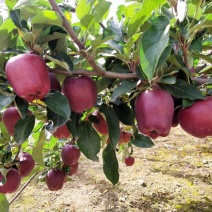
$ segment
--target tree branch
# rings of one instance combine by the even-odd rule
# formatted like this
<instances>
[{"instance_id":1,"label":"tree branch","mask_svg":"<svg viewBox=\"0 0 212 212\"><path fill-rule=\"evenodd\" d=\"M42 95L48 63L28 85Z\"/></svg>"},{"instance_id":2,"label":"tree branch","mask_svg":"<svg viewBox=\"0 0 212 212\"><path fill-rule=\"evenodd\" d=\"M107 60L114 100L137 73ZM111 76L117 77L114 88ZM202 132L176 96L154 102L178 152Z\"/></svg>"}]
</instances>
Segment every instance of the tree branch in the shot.
<instances>
[{"instance_id":1,"label":"tree branch","mask_svg":"<svg viewBox=\"0 0 212 212\"><path fill-rule=\"evenodd\" d=\"M86 59L89 64L93 69L93 71L80 70L78 71L73 71L70 75L85 75L96 76L100 76L108 78L125 79L133 79L137 78L137 77L136 73L120 73L110 72L106 71L103 67L99 66L94 59L85 48L84 44L80 41L74 31L70 25L68 21L63 14L59 7L56 3L55 0L49 0L49 2L51 5L53 10L55 11L62 17L63 21L63 25L64 27L67 31L70 36L79 48L79 53ZM64 73L65 75L69 75L66 71L65 73L64 70L60 70L60 73Z\"/></svg>"}]
</instances>

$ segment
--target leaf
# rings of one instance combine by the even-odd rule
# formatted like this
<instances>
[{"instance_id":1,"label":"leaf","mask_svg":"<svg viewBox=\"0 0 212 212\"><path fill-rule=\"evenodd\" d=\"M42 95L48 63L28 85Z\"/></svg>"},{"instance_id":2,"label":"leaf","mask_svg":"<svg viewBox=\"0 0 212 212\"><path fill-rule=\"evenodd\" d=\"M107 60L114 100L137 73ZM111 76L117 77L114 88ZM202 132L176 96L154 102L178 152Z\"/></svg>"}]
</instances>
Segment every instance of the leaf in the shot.
<instances>
[{"instance_id":1,"label":"leaf","mask_svg":"<svg viewBox=\"0 0 212 212\"><path fill-rule=\"evenodd\" d=\"M191 54L194 55L194 56L202 59L212 64L212 57L210 56L205 55L201 54L193 53Z\"/></svg>"},{"instance_id":2,"label":"leaf","mask_svg":"<svg viewBox=\"0 0 212 212\"><path fill-rule=\"evenodd\" d=\"M5 0L5 3L9 10L12 10L15 5L17 4L18 0Z\"/></svg>"},{"instance_id":3,"label":"leaf","mask_svg":"<svg viewBox=\"0 0 212 212\"><path fill-rule=\"evenodd\" d=\"M190 84L187 82L183 80L177 79L175 84L173 84L165 85L164 83L163 87L172 95L179 98L187 98L191 100L201 99L205 99L204 98L201 92L197 87L192 84Z\"/></svg>"},{"instance_id":4,"label":"leaf","mask_svg":"<svg viewBox=\"0 0 212 212\"><path fill-rule=\"evenodd\" d=\"M9 210L9 203L5 195L6 194L1 194L0 192L0 211L3 212L8 212Z\"/></svg>"},{"instance_id":5,"label":"leaf","mask_svg":"<svg viewBox=\"0 0 212 212\"><path fill-rule=\"evenodd\" d=\"M157 66L158 67L162 66L163 64L166 60L170 54L172 50L172 46L170 45L166 46L166 47L162 53L159 59Z\"/></svg>"},{"instance_id":6,"label":"leaf","mask_svg":"<svg viewBox=\"0 0 212 212\"><path fill-rule=\"evenodd\" d=\"M87 4L87 0L80 0L77 5L76 10L76 14L79 19L83 18L84 16L90 13L91 8L91 4Z\"/></svg>"},{"instance_id":7,"label":"leaf","mask_svg":"<svg viewBox=\"0 0 212 212\"><path fill-rule=\"evenodd\" d=\"M134 113L132 109L126 104L128 103L123 103L119 105L113 105L114 110L117 115L119 119L123 124L133 126L134 124Z\"/></svg>"},{"instance_id":8,"label":"leaf","mask_svg":"<svg viewBox=\"0 0 212 212\"><path fill-rule=\"evenodd\" d=\"M103 158L103 170L105 175L110 182L114 185L118 183L119 179L119 174L118 170L119 168L118 161L117 159L115 150L111 144L110 142L105 149L104 148L102 156Z\"/></svg>"},{"instance_id":9,"label":"leaf","mask_svg":"<svg viewBox=\"0 0 212 212\"><path fill-rule=\"evenodd\" d=\"M28 112L28 109L29 103L18 96L16 96L15 101L15 102L22 117L23 118L25 118Z\"/></svg>"},{"instance_id":10,"label":"leaf","mask_svg":"<svg viewBox=\"0 0 212 212\"><path fill-rule=\"evenodd\" d=\"M47 106L50 109L54 112L68 119L70 118L71 112L70 108L69 103L66 97L58 91L54 91L56 92L51 92L47 94L47 96L43 100L44 102Z\"/></svg>"},{"instance_id":11,"label":"leaf","mask_svg":"<svg viewBox=\"0 0 212 212\"><path fill-rule=\"evenodd\" d=\"M176 77L171 75L167 75L169 76L163 76L160 80L160 82L167 84L175 84L176 82Z\"/></svg>"},{"instance_id":12,"label":"leaf","mask_svg":"<svg viewBox=\"0 0 212 212\"><path fill-rule=\"evenodd\" d=\"M85 156L89 159L93 161L99 161L99 159L97 155L99 153L100 149L100 138L97 132L95 131L90 122L82 122L81 124L83 128L83 132L85 132L78 138L77 143L77 144L79 148Z\"/></svg>"},{"instance_id":13,"label":"leaf","mask_svg":"<svg viewBox=\"0 0 212 212\"><path fill-rule=\"evenodd\" d=\"M156 0L152 1L148 0L143 0L142 5L140 9L134 13L134 15L130 20L128 26L128 36L130 37L134 35L142 24L149 19L152 15L152 11L155 10L161 5L167 2L165 1L167 0Z\"/></svg>"},{"instance_id":14,"label":"leaf","mask_svg":"<svg viewBox=\"0 0 212 212\"><path fill-rule=\"evenodd\" d=\"M89 28L90 30L90 28L95 22L95 16L90 14L89 14L87 15L86 15L80 20L82 25L88 30Z\"/></svg>"},{"instance_id":15,"label":"leaf","mask_svg":"<svg viewBox=\"0 0 212 212\"><path fill-rule=\"evenodd\" d=\"M61 26L61 27L63 26L63 22L62 19L58 13L54 11L48 10L44 10L38 14L31 19L31 24L37 24L54 25Z\"/></svg>"},{"instance_id":16,"label":"leaf","mask_svg":"<svg viewBox=\"0 0 212 212\"><path fill-rule=\"evenodd\" d=\"M101 105L99 112L104 114L105 115L108 128L108 131L110 142L114 148L117 145L120 135L119 121L117 116L113 109L110 107L105 105Z\"/></svg>"},{"instance_id":17,"label":"leaf","mask_svg":"<svg viewBox=\"0 0 212 212\"><path fill-rule=\"evenodd\" d=\"M46 138L45 135L45 130L43 129L40 133L38 140L35 142L32 150L32 156L35 161L39 166L43 166L43 167L45 166L43 152L43 146Z\"/></svg>"},{"instance_id":18,"label":"leaf","mask_svg":"<svg viewBox=\"0 0 212 212\"><path fill-rule=\"evenodd\" d=\"M155 145L152 140L148 137L142 134L137 134L139 135L135 136L135 138L131 141L133 145L138 146L136 147L146 148L150 148L154 146Z\"/></svg>"},{"instance_id":19,"label":"leaf","mask_svg":"<svg viewBox=\"0 0 212 212\"><path fill-rule=\"evenodd\" d=\"M17 142L19 146L20 145L24 142L25 142L32 132L33 129L35 124L35 116L33 115L26 115L26 117L22 119L19 119L15 126L14 133L14 138L15 142Z\"/></svg>"},{"instance_id":20,"label":"leaf","mask_svg":"<svg viewBox=\"0 0 212 212\"><path fill-rule=\"evenodd\" d=\"M97 5L96 5L94 9L95 17L96 22L101 22L104 16L109 10L110 7L112 3L111 2L103 1L99 1Z\"/></svg>"},{"instance_id":21,"label":"leaf","mask_svg":"<svg viewBox=\"0 0 212 212\"><path fill-rule=\"evenodd\" d=\"M154 25L151 26L148 30L144 32L142 38L141 36L140 51L140 60L141 66L143 70L149 81L151 81L153 77L156 70L157 65L160 58L160 57L165 49L167 44L169 40L169 21L166 17L160 16L155 20Z\"/></svg>"},{"instance_id":22,"label":"leaf","mask_svg":"<svg viewBox=\"0 0 212 212\"><path fill-rule=\"evenodd\" d=\"M14 100L15 99L15 95L7 95L0 93L0 110L4 109L6 107L11 104Z\"/></svg>"},{"instance_id":23,"label":"leaf","mask_svg":"<svg viewBox=\"0 0 212 212\"><path fill-rule=\"evenodd\" d=\"M125 80L123 81L122 81L120 85L117 86L113 92L111 99L112 102L115 101L117 97L122 96L120 95L125 94L132 90L132 89L136 87L137 83L136 81Z\"/></svg>"}]
</instances>

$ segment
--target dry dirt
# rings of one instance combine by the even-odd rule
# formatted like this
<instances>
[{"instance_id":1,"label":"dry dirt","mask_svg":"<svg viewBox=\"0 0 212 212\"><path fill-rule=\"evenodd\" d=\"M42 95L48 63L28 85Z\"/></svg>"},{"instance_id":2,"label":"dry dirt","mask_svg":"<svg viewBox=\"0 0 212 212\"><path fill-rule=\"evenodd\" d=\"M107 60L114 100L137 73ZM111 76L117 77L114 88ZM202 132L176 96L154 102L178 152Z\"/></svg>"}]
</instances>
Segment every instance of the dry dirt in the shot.
<instances>
[{"instance_id":1,"label":"dry dirt","mask_svg":"<svg viewBox=\"0 0 212 212\"><path fill-rule=\"evenodd\" d=\"M121 160L120 154L120 181L117 185L113 186L105 177L102 170L102 162L95 163L86 159L82 156L80 160L80 164L78 174L74 176L71 181L67 182L62 190L55 192L49 191L44 183L40 182L36 184L34 179L11 205L10 212L35 212L59 211L70 212L138 212L142 211L149 212L188 212L192 211L199 212L212 212L212 138L202 139L198 139L190 136L185 133L178 127L173 129L169 136L165 138L160 138L155 140L155 147L148 149L142 149L136 148L134 154L136 161L133 167L126 167ZM9 202L16 194L8 195Z\"/></svg>"}]
</instances>

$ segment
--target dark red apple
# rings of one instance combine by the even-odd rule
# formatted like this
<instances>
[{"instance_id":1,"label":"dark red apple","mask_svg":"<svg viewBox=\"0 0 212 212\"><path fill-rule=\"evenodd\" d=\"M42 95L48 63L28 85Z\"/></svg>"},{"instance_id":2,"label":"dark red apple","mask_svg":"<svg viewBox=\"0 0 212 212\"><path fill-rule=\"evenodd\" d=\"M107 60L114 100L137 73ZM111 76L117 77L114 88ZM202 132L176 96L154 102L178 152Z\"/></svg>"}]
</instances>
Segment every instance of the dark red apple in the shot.
<instances>
[{"instance_id":1,"label":"dark red apple","mask_svg":"<svg viewBox=\"0 0 212 212\"><path fill-rule=\"evenodd\" d=\"M62 159L64 163L64 164L68 165L72 165L77 163L80 157L80 151L76 146L69 144L65 144L63 148L62 149Z\"/></svg>"},{"instance_id":2,"label":"dark red apple","mask_svg":"<svg viewBox=\"0 0 212 212\"><path fill-rule=\"evenodd\" d=\"M78 161L77 163L70 166L70 169L69 176L71 176L77 173L79 165Z\"/></svg>"},{"instance_id":3,"label":"dark red apple","mask_svg":"<svg viewBox=\"0 0 212 212\"><path fill-rule=\"evenodd\" d=\"M17 122L21 117L19 113L17 108L15 107L9 107L11 108L7 108L3 113L3 117L2 115L3 122L9 134L13 136L14 134L14 128Z\"/></svg>"},{"instance_id":4,"label":"dark red apple","mask_svg":"<svg viewBox=\"0 0 212 212\"><path fill-rule=\"evenodd\" d=\"M43 99L49 91L50 89L50 81L48 73L48 69L43 59L39 56L35 54L22 54L13 57L9 59L5 67L6 76L9 82L14 90L15 93L22 98L27 101L30 102L36 99Z\"/></svg>"},{"instance_id":5,"label":"dark red apple","mask_svg":"<svg viewBox=\"0 0 212 212\"><path fill-rule=\"evenodd\" d=\"M68 99L71 110L72 110L77 113L82 113L85 109L93 107L96 102L97 98L97 88L96 84L93 79L87 76L81 76L79 77L75 77L66 79L62 87L62 91L67 98Z\"/></svg>"},{"instance_id":6,"label":"dark red apple","mask_svg":"<svg viewBox=\"0 0 212 212\"><path fill-rule=\"evenodd\" d=\"M66 124L64 124L64 125L58 128L57 129L53 134L54 137L60 139L61 138L65 138L65 139L69 138L71 134Z\"/></svg>"},{"instance_id":7,"label":"dark red apple","mask_svg":"<svg viewBox=\"0 0 212 212\"><path fill-rule=\"evenodd\" d=\"M12 168L7 172L6 177L6 181L4 185L0 186L0 193L6 194L7 193L12 193L16 191L17 191L18 188L21 182L21 177L20 172L16 169Z\"/></svg>"},{"instance_id":8,"label":"dark red apple","mask_svg":"<svg viewBox=\"0 0 212 212\"><path fill-rule=\"evenodd\" d=\"M29 175L34 168L35 164L35 162L31 155L28 153L24 152L19 154L20 166L20 171L19 169L21 176L21 177L25 177Z\"/></svg>"},{"instance_id":9,"label":"dark red apple","mask_svg":"<svg viewBox=\"0 0 212 212\"><path fill-rule=\"evenodd\" d=\"M135 161L134 157L130 156L126 156L128 157L125 157L125 165L128 166L132 166L133 165Z\"/></svg>"},{"instance_id":10,"label":"dark red apple","mask_svg":"<svg viewBox=\"0 0 212 212\"><path fill-rule=\"evenodd\" d=\"M93 126L97 131L98 132L103 135L107 135L108 133L108 129L106 121L99 111L97 110L96 110L91 114L96 117L98 121L98 123L93 123Z\"/></svg>"},{"instance_id":11,"label":"dark red apple","mask_svg":"<svg viewBox=\"0 0 212 212\"><path fill-rule=\"evenodd\" d=\"M54 169L50 169L52 170L49 170L46 176L46 183L48 188L52 191L56 191L62 189L65 179L65 172L62 170Z\"/></svg>"},{"instance_id":12,"label":"dark red apple","mask_svg":"<svg viewBox=\"0 0 212 212\"><path fill-rule=\"evenodd\" d=\"M2 119L5 126L7 130L10 135L14 136L14 129L17 122L21 117L17 108L15 107L9 107L11 108L7 108L3 113ZM32 111L28 110L28 114L31 114L31 112Z\"/></svg>"},{"instance_id":13,"label":"dark red apple","mask_svg":"<svg viewBox=\"0 0 212 212\"><path fill-rule=\"evenodd\" d=\"M172 97L167 91L157 88L156 89L148 90L145 91L140 93L137 97L135 103L134 110L135 108L135 114L137 121L139 131L145 135L149 136L149 137L154 139L160 136L164 137L168 135L170 131L172 124L172 120L174 112L174 103Z\"/></svg>"},{"instance_id":14,"label":"dark red apple","mask_svg":"<svg viewBox=\"0 0 212 212\"><path fill-rule=\"evenodd\" d=\"M60 83L58 81L54 73L49 72L50 84L51 84L50 89L52 90L56 90L61 91Z\"/></svg>"},{"instance_id":15,"label":"dark red apple","mask_svg":"<svg viewBox=\"0 0 212 212\"><path fill-rule=\"evenodd\" d=\"M211 97L206 97L205 100L199 100L197 101L192 105L183 109L180 109L178 113L178 119L179 123L183 130L187 132L189 134L195 137L202 138L204 138L212 135L212 97L210 96Z\"/></svg>"}]
</instances>

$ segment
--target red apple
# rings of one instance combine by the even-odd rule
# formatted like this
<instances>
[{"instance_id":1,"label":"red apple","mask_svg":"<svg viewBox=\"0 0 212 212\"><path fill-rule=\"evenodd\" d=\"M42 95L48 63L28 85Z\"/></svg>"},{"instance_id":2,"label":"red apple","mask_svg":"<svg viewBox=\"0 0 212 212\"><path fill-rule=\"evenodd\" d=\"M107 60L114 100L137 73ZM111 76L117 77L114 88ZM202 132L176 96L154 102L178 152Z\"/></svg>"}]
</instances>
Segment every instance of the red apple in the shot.
<instances>
[{"instance_id":1,"label":"red apple","mask_svg":"<svg viewBox=\"0 0 212 212\"><path fill-rule=\"evenodd\" d=\"M20 171L19 169L21 176L21 177L25 177L29 175L34 168L35 164L35 162L31 155L28 153L24 152L19 154L20 166Z\"/></svg>"},{"instance_id":2,"label":"red apple","mask_svg":"<svg viewBox=\"0 0 212 212\"><path fill-rule=\"evenodd\" d=\"M39 56L35 54L22 54L13 57L9 59L5 67L5 70L7 78L9 82L14 90L15 93L22 98L27 101L30 102L36 99L43 99L49 91L50 89L50 81L48 73L48 69L43 59Z\"/></svg>"},{"instance_id":3,"label":"red apple","mask_svg":"<svg viewBox=\"0 0 212 212\"><path fill-rule=\"evenodd\" d=\"M82 113L85 109L93 107L96 102L97 98L97 88L96 84L93 79L87 76L82 76L80 77L75 77L66 79L62 87L62 91L67 98L68 99L71 110L72 110L77 113Z\"/></svg>"},{"instance_id":4,"label":"red apple","mask_svg":"<svg viewBox=\"0 0 212 212\"><path fill-rule=\"evenodd\" d=\"M70 169L69 176L71 176L77 173L79 165L78 161L77 163L70 166Z\"/></svg>"},{"instance_id":5,"label":"red apple","mask_svg":"<svg viewBox=\"0 0 212 212\"><path fill-rule=\"evenodd\" d=\"M62 170L54 169L50 169L52 170L49 170L46 176L46 182L48 189L52 191L56 191L62 189L65 179L65 172Z\"/></svg>"},{"instance_id":6,"label":"red apple","mask_svg":"<svg viewBox=\"0 0 212 212\"><path fill-rule=\"evenodd\" d=\"M62 149L62 159L64 163L64 164L68 165L72 165L77 163L80 157L80 151L76 146L69 144L65 144L63 148Z\"/></svg>"},{"instance_id":7,"label":"red apple","mask_svg":"<svg viewBox=\"0 0 212 212\"><path fill-rule=\"evenodd\" d=\"M61 138L65 138L65 139L69 138L71 134L66 124L64 124L64 125L58 128L57 129L53 134L54 137L60 139Z\"/></svg>"},{"instance_id":8,"label":"red apple","mask_svg":"<svg viewBox=\"0 0 212 212\"><path fill-rule=\"evenodd\" d=\"M3 122L7 130L10 135L14 136L14 129L16 124L21 117L17 108L15 107L9 107L11 108L7 108L3 113L3 117L2 115ZM28 114L31 114L31 112L32 111L28 110Z\"/></svg>"},{"instance_id":9,"label":"red apple","mask_svg":"<svg viewBox=\"0 0 212 212\"><path fill-rule=\"evenodd\" d=\"M49 72L50 84L51 84L50 89L52 90L56 90L61 91L60 83L58 81L54 73Z\"/></svg>"},{"instance_id":10,"label":"red apple","mask_svg":"<svg viewBox=\"0 0 212 212\"><path fill-rule=\"evenodd\" d=\"M134 157L130 156L126 156L128 157L125 157L125 165L128 166L132 166L133 165L135 161Z\"/></svg>"},{"instance_id":11,"label":"red apple","mask_svg":"<svg viewBox=\"0 0 212 212\"><path fill-rule=\"evenodd\" d=\"M134 136L132 134L125 131L122 131L121 133L122 135L119 140L118 144L121 145L119 144L129 143L131 141L131 137Z\"/></svg>"},{"instance_id":12,"label":"red apple","mask_svg":"<svg viewBox=\"0 0 212 212\"><path fill-rule=\"evenodd\" d=\"M93 127L101 134L103 135L107 135L108 133L108 129L106 121L104 118L98 110L96 110L91 114L96 117L98 121L98 123L93 123Z\"/></svg>"},{"instance_id":13,"label":"red apple","mask_svg":"<svg viewBox=\"0 0 212 212\"><path fill-rule=\"evenodd\" d=\"M172 120L174 112L174 103L172 97L167 91L157 88L158 89L147 90L143 92L142 92L137 96L134 109L135 109L135 114L137 121L139 131L144 134L154 139L160 136L164 137L168 135L170 131L172 124Z\"/></svg>"},{"instance_id":14,"label":"red apple","mask_svg":"<svg viewBox=\"0 0 212 212\"><path fill-rule=\"evenodd\" d=\"M189 134L195 137L202 138L204 138L212 135L212 97L210 96L211 97L206 97L205 100L199 100L197 101L192 105L183 109L180 109L178 113L178 119L179 123L183 130L187 132Z\"/></svg>"},{"instance_id":15,"label":"red apple","mask_svg":"<svg viewBox=\"0 0 212 212\"><path fill-rule=\"evenodd\" d=\"M18 188L21 182L21 177L20 172L16 169L12 168L7 172L6 177L6 181L4 185L0 186L0 193L6 194L7 193L12 193L16 191L17 191Z\"/></svg>"}]
</instances>

